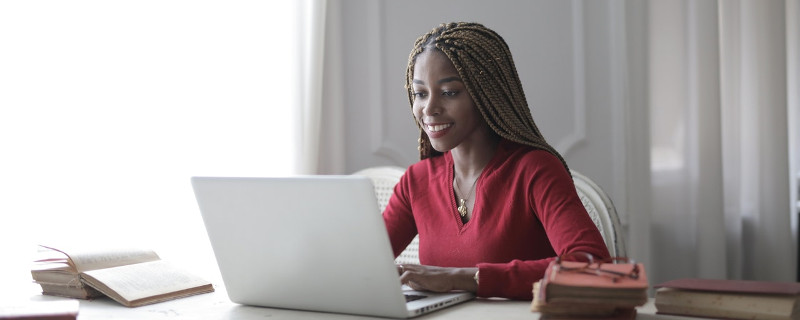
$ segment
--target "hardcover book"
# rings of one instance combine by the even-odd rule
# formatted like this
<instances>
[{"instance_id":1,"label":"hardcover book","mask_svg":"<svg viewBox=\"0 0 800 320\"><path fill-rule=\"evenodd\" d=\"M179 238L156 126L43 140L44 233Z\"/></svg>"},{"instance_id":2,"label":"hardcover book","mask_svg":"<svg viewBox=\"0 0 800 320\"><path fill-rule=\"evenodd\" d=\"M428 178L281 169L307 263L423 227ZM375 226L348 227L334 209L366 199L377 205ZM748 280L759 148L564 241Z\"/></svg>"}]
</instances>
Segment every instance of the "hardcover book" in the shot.
<instances>
[{"instance_id":1,"label":"hardcover book","mask_svg":"<svg viewBox=\"0 0 800 320\"><path fill-rule=\"evenodd\" d=\"M541 313L544 318L560 318L583 317L622 319L634 318L636 314L635 307L643 305L648 301L647 292L648 284L646 274L643 265L630 263L616 264L609 263L593 266L583 262L562 261L558 264L555 260L548 267L542 280L534 284L533 293L532 310Z\"/></svg>"},{"instance_id":2,"label":"hardcover book","mask_svg":"<svg viewBox=\"0 0 800 320\"><path fill-rule=\"evenodd\" d=\"M736 319L800 319L800 283L790 282L775 282L740 280L700 279L687 278L669 281L656 286L655 304L658 313L704 317Z\"/></svg>"},{"instance_id":3,"label":"hardcover book","mask_svg":"<svg viewBox=\"0 0 800 320\"><path fill-rule=\"evenodd\" d=\"M76 320L79 313L79 303L74 300L64 300L62 301L29 301L0 304L0 319L5 320Z\"/></svg>"}]
</instances>

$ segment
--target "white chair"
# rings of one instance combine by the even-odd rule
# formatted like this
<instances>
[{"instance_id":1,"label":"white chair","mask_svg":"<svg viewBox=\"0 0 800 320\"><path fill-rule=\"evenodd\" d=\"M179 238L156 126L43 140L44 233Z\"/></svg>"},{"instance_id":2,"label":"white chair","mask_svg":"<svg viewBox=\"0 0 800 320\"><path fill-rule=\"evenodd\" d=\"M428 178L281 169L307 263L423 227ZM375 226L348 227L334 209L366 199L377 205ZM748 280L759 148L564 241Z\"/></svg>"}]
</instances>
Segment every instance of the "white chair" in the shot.
<instances>
[{"instance_id":1,"label":"white chair","mask_svg":"<svg viewBox=\"0 0 800 320\"><path fill-rule=\"evenodd\" d=\"M359 175L369 177L373 184L379 207L381 212L385 209L391 196L392 196L394 187L406 170L400 167L390 166L381 166L379 167L371 167L353 173L353 175Z\"/></svg>"},{"instance_id":2,"label":"white chair","mask_svg":"<svg viewBox=\"0 0 800 320\"><path fill-rule=\"evenodd\" d=\"M611 256L616 257L626 257L626 248L623 234L619 218L615 208L612 202L605 192L595 183L590 179L577 171L571 170L572 177L576 187L577 192L586 210L602 235Z\"/></svg>"},{"instance_id":3,"label":"white chair","mask_svg":"<svg viewBox=\"0 0 800 320\"><path fill-rule=\"evenodd\" d=\"M626 257L626 250L620 222L614 206L607 194L595 183L591 179L576 171L570 170L580 199L586 210L602 235L611 256ZM374 186L377 199L381 212L384 210L393 192L394 185L398 182L405 170L399 167L389 166L366 168L353 174L369 177L372 181ZM396 263L409 264L420 264L418 251L419 239L417 235L396 260Z\"/></svg>"},{"instance_id":4,"label":"white chair","mask_svg":"<svg viewBox=\"0 0 800 320\"><path fill-rule=\"evenodd\" d=\"M380 211L383 212L389 200L393 193L393 189L396 184L405 171L403 168L394 166L381 166L368 168L358 171L352 174L365 176L371 179L373 183ZM395 259L396 263L403 264L419 264L418 248L419 246L419 237L416 235L412 241L401 254Z\"/></svg>"}]
</instances>

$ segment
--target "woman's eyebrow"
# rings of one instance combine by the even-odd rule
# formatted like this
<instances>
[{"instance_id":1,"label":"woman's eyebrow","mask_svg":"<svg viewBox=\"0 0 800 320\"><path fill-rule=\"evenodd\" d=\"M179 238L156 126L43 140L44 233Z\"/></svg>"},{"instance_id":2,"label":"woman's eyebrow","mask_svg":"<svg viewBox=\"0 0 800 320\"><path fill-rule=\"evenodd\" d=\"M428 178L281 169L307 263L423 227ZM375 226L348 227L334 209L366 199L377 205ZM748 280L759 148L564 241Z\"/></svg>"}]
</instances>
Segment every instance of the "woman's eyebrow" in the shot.
<instances>
[{"instance_id":1,"label":"woman's eyebrow","mask_svg":"<svg viewBox=\"0 0 800 320\"><path fill-rule=\"evenodd\" d=\"M461 78L458 76L451 76L453 77L448 77L437 81L438 84L442 84L448 82L457 81L462 82Z\"/></svg>"},{"instance_id":2,"label":"woman's eyebrow","mask_svg":"<svg viewBox=\"0 0 800 320\"><path fill-rule=\"evenodd\" d=\"M445 78L444 78L437 81L437 84L441 84L449 82L456 81L462 82L461 78L458 76L453 76ZM423 85L425 85L425 82L421 80L417 79L412 79L412 83Z\"/></svg>"}]
</instances>

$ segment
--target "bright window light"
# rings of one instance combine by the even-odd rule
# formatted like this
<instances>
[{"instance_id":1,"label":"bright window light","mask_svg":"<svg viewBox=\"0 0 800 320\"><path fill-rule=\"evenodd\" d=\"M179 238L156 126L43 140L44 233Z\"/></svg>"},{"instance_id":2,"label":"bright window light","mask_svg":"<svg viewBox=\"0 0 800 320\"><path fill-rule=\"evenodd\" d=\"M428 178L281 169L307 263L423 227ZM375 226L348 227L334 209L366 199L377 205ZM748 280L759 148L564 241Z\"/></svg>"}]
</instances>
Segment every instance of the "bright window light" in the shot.
<instances>
[{"instance_id":1,"label":"bright window light","mask_svg":"<svg viewBox=\"0 0 800 320\"><path fill-rule=\"evenodd\" d=\"M287 175L295 171L296 94L298 55L295 1L139 1L9 1L0 3L0 161L0 243L6 264L8 251L26 255L35 243L57 244L62 241L137 242L165 256L191 260L198 251L207 249L207 241L190 183L191 175L237 176Z\"/></svg>"}]
</instances>

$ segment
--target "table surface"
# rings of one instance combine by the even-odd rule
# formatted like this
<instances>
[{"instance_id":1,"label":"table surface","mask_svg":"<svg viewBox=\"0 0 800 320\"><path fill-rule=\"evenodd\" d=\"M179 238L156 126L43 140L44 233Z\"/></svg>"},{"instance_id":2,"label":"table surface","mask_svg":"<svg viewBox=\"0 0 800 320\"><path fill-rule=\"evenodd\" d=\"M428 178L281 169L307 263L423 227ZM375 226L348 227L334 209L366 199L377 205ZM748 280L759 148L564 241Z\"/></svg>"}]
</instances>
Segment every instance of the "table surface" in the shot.
<instances>
[{"instance_id":1,"label":"table surface","mask_svg":"<svg viewBox=\"0 0 800 320\"><path fill-rule=\"evenodd\" d=\"M80 305L78 319L86 320L99 319L260 319L266 318L273 319L385 319L379 318L351 315L292 310L247 306L236 304L229 300L223 286L216 286L215 292L134 308L127 308L108 298L101 298L94 300L80 300ZM498 299L476 299L415 318L416 319L538 319L538 314L530 311L530 301L513 301ZM655 314L655 307L651 298L647 304L638 309L637 319L696 319ZM64 300L65 298L46 296L39 294L30 297L33 302L42 301Z\"/></svg>"}]
</instances>

